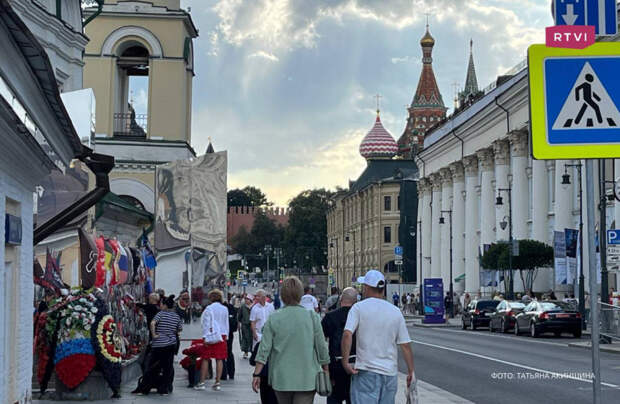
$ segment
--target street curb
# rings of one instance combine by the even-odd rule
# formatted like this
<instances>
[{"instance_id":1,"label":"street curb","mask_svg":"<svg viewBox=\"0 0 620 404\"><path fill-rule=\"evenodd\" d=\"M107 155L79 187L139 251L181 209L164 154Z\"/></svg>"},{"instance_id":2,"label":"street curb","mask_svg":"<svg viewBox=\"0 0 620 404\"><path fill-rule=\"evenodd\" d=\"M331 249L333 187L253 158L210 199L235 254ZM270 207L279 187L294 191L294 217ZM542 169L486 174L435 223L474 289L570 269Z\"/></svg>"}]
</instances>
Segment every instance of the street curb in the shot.
<instances>
[{"instance_id":1,"label":"street curb","mask_svg":"<svg viewBox=\"0 0 620 404\"><path fill-rule=\"evenodd\" d=\"M603 344L601 344L598 349L602 352L615 354L620 355L620 347L616 348L611 348L607 347ZM589 343L570 343L569 342L568 347L578 348L587 350L591 350L591 344Z\"/></svg>"}]
</instances>

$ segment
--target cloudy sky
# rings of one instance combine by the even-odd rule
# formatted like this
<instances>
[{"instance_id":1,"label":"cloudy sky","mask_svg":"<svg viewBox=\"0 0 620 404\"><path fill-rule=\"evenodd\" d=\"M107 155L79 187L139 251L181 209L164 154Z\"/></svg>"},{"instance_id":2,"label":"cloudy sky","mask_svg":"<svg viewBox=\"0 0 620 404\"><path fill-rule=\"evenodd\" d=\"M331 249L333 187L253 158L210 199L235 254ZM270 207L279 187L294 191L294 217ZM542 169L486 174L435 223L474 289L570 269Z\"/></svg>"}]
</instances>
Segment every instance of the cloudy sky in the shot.
<instances>
[{"instance_id":1,"label":"cloudy sky","mask_svg":"<svg viewBox=\"0 0 620 404\"><path fill-rule=\"evenodd\" d=\"M193 121L193 146L199 154L203 153L211 136L216 150L229 150L229 188L257 185L279 206L283 206L300 191L308 188L344 186L359 176L366 164L357 151L360 141L373 124L376 93L381 94L382 121L396 139L402 134L406 117L405 105L411 103L421 68L420 38L424 35L425 13L429 13L431 30L435 39L434 68L446 106L453 106L454 83L463 86L465 78L470 38L474 39L474 53L479 83L483 88L524 58L528 44L544 41L544 27L552 24L549 0L182 0L183 7L192 6L192 16L200 31L200 36L195 44L196 76L194 83Z\"/></svg>"}]
</instances>

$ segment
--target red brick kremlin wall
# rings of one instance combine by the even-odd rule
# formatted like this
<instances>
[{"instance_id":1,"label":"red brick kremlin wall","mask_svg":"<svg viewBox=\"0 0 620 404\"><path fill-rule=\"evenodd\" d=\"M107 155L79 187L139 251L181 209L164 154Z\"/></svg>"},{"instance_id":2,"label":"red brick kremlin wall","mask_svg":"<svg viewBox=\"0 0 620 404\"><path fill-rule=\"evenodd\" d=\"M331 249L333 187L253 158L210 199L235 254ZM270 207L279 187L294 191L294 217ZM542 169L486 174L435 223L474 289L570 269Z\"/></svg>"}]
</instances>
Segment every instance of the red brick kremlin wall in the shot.
<instances>
[{"instance_id":1,"label":"red brick kremlin wall","mask_svg":"<svg viewBox=\"0 0 620 404\"><path fill-rule=\"evenodd\" d=\"M275 223L284 226L288 226L288 210L284 208L267 208L245 207L229 207L227 215L227 242L230 246L231 241L238 232L241 226L245 226L247 233L251 232L255 219L254 215L256 211L260 210L264 211L269 218L275 221Z\"/></svg>"}]
</instances>

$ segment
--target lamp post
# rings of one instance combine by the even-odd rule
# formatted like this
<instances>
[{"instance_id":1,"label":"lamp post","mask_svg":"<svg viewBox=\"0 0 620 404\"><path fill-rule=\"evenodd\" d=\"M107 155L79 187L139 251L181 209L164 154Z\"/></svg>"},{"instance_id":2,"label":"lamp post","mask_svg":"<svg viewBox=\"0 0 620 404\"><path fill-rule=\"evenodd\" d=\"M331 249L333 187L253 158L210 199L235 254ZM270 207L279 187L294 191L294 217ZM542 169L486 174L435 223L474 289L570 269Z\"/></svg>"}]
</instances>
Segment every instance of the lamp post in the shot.
<instances>
[{"instance_id":1,"label":"lamp post","mask_svg":"<svg viewBox=\"0 0 620 404\"><path fill-rule=\"evenodd\" d=\"M500 192L508 192L509 212L508 216L509 220L508 227L509 225L509 258L508 256L509 264L509 272L510 276L509 283L509 289L507 295L507 299L514 299L513 292L514 294L514 286L512 266L513 244L512 216L512 207L511 192L512 191L511 187L508 188L498 188L498 195L496 199L496 206L503 206L503 199Z\"/></svg>"},{"instance_id":2,"label":"lamp post","mask_svg":"<svg viewBox=\"0 0 620 404\"><path fill-rule=\"evenodd\" d=\"M267 259L267 274L269 274L270 268L270 255L273 250L271 245L268 244L264 246L264 253Z\"/></svg>"},{"instance_id":3,"label":"lamp post","mask_svg":"<svg viewBox=\"0 0 620 404\"><path fill-rule=\"evenodd\" d=\"M580 262L579 269L580 273L579 278L579 289L578 293L579 299L579 310L582 320L582 329L586 330L585 305L585 278L583 268L583 216L582 171L582 163L576 164L565 164L565 173L562 177L562 185L570 185L570 175L568 174L566 169L569 167L578 168L578 179L579 193L578 191L580 217L579 228L579 252Z\"/></svg>"},{"instance_id":4,"label":"lamp post","mask_svg":"<svg viewBox=\"0 0 620 404\"><path fill-rule=\"evenodd\" d=\"M450 252L450 270L449 274L450 278L449 287L449 294L451 303L450 312L451 318L454 318L454 304L453 281L453 243L452 220L452 210L440 210L442 215L439 219L439 224L445 224L445 220L442 214L447 213L449 216L449 222L450 230L449 228L450 248L449 246Z\"/></svg>"},{"instance_id":5,"label":"lamp post","mask_svg":"<svg viewBox=\"0 0 620 404\"><path fill-rule=\"evenodd\" d=\"M279 291L279 288L281 275L280 268L280 259L282 256L282 248L278 248L280 247L274 249L274 255L276 259L277 266L276 271L276 281L278 286L277 287Z\"/></svg>"}]
</instances>

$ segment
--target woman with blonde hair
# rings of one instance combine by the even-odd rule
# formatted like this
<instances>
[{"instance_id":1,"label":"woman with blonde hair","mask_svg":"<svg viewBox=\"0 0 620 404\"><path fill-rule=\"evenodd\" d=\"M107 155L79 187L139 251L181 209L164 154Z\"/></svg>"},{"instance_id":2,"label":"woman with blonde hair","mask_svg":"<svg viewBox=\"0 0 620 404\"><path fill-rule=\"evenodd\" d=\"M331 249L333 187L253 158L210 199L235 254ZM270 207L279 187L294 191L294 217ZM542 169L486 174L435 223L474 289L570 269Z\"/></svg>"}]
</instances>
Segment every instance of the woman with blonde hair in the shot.
<instances>
[{"instance_id":1,"label":"woman with blonde hair","mask_svg":"<svg viewBox=\"0 0 620 404\"><path fill-rule=\"evenodd\" d=\"M307 310L299 304L304 291L301 281L295 276L285 278L281 286L281 299L286 306L276 311L270 315L263 328L261 341L256 359L256 366L252 384L254 391L258 392L260 384L260 374L265 364L269 361L269 383L274 389L279 404L312 404L315 396L317 373L322 369L327 372L330 359L319 316L315 312Z\"/></svg>"},{"instance_id":2,"label":"woman with blonde hair","mask_svg":"<svg viewBox=\"0 0 620 404\"><path fill-rule=\"evenodd\" d=\"M222 388L220 382L222 374L224 361L227 359L227 340L229 333L229 316L227 307L222 304L223 300L223 294L221 290L217 289L213 289L208 293L208 298L211 303L204 309L201 319L201 323L203 327L203 338L205 342L202 359L200 382L193 388L197 390L206 390L205 381L209 372L208 367L211 359L216 359L216 373L215 382L212 387L214 391L218 391Z\"/></svg>"}]
</instances>

